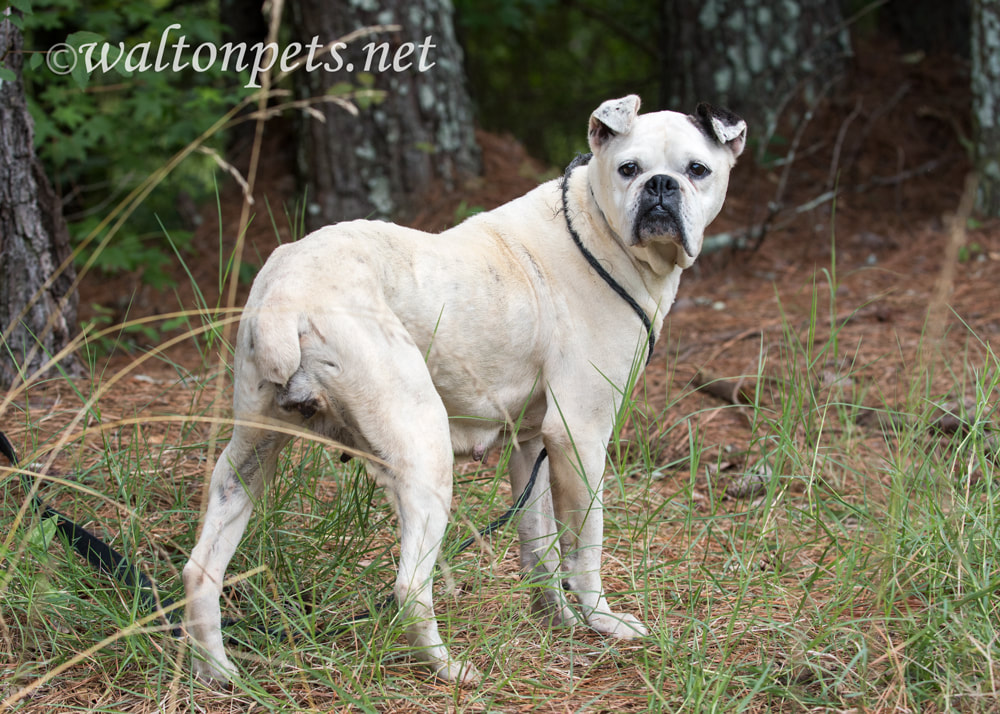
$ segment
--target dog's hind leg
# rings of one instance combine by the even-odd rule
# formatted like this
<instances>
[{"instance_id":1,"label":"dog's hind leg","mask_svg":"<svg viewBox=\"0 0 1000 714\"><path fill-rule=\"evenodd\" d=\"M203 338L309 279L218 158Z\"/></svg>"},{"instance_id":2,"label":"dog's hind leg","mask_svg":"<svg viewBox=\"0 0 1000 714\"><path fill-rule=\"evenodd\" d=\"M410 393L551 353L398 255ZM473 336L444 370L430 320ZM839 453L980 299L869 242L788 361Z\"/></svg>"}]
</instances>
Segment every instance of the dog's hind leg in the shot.
<instances>
[{"instance_id":1,"label":"dog's hind leg","mask_svg":"<svg viewBox=\"0 0 1000 714\"><path fill-rule=\"evenodd\" d=\"M445 464L450 471L450 452L446 461L443 454L413 452L404 456L398 454L388 459L392 466L374 468L378 482L386 488L398 517L400 540L399 567L394 590L405 624L406 637L416 656L441 680L471 683L478 681L479 674L473 665L453 659L441 638L435 614L432 593L433 573L448 519L451 493L450 474L447 479L443 475Z\"/></svg>"},{"instance_id":2,"label":"dog's hind leg","mask_svg":"<svg viewBox=\"0 0 1000 714\"><path fill-rule=\"evenodd\" d=\"M204 679L228 681L237 671L225 654L221 629L220 598L225 571L247 526L254 504L274 476L280 451L291 437L261 429L236 425L230 441L217 462L211 478L207 508L200 537L183 571L186 595L185 628L192 640L195 653L193 668L196 675Z\"/></svg>"},{"instance_id":3,"label":"dog's hind leg","mask_svg":"<svg viewBox=\"0 0 1000 714\"><path fill-rule=\"evenodd\" d=\"M350 338L351 355L344 355L343 376L335 386L339 400L371 449L370 472L385 490L397 514L400 537L400 558L394 593L404 619L407 639L417 657L442 680L472 683L480 677L474 666L453 659L442 641L435 616L432 594L433 574L450 513L453 475L453 458L448 413L432 381L424 356L393 314L380 313L377 329L372 329L369 318L352 328L341 324L340 338Z\"/></svg>"},{"instance_id":4,"label":"dog's hind leg","mask_svg":"<svg viewBox=\"0 0 1000 714\"><path fill-rule=\"evenodd\" d=\"M524 575L531 586L531 606L533 611L559 625L574 624L580 620L567 599L561 583L559 529L554 515L548 461L547 457L539 465L539 471L531 493L519 516L518 531L520 546L520 561ZM510 480L515 499L527 487L533 467L542 448L542 438L536 438L521 445L510 457Z\"/></svg>"}]
</instances>

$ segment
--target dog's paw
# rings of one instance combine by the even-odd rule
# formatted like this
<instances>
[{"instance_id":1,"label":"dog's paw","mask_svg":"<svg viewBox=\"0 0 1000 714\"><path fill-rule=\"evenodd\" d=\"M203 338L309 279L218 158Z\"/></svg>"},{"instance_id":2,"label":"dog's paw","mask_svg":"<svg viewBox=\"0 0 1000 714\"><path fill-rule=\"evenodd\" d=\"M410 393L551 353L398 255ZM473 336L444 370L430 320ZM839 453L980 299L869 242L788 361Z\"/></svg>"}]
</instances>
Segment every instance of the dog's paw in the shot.
<instances>
[{"instance_id":1,"label":"dog's paw","mask_svg":"<svg viewBox=\"0 0 1000 714\"><path fill-rule=\"evenodd\" d=\"M554 627L563 626L573 626L581 624L581 617L570 604L561 590L549 589L541 589L531 595L531 610L534 615Z\"/></svg>"},{"instance_id":2,"label":"dog's paw","mask_svg":"<svg viewBox=\"0 0 1000 714\"><path fill-rule=\"evenodd\" d=\"M227 684L238 674L236 667L226 658L213 662L195 657L192 664L192 669L195 677L209 684L218 684L222 685Z\"/></svg>"},{"instance_id":3,"label":"dog's paw","mask_svg":"<svg viewBox=\"0 0 1000 714\"><path fill-rule=\"evenodd\" d=\"M473 664L457 660L450 660L439 664L434 670L434 676L445 682L459 684L463 686L473 686L477 684L481 681L482 677L478 670Z\"/></svg>"},{"instance_id":4,"label":"dog's paw","mask_svg":"<svg viewBox=\"0 0 1000 714\"><path fill-rule=\"evenodd\" d=\"M588 618L588 624L597 631L603 634L622 639L632 639L646 636L648 631L641 621L631 614L595 613Z\"/></svg>"}]
</instances>

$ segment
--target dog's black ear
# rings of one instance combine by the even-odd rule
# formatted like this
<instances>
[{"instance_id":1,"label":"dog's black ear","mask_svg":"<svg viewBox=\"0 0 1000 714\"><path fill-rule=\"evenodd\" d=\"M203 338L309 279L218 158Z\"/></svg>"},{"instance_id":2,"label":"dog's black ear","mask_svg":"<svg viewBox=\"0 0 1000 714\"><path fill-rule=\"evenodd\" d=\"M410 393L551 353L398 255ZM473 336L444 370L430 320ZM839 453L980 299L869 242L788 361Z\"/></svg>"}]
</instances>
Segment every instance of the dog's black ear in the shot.
<instances>
[{"instance_id":1,"label":"dog's black ear","mask_svg":"<svg viewBox=\"0 0 1000 714\"><path fill-rule=\"evenodd\" d=\"M727 109L714 107L706 103L702 103L697 106L695 120L705 135L722 146L726 146L733 152L734 158L739 157L745 148L747 132L747 124L742 118Z\"/></svg>"},{"instance_id":2,"label":"dog's black ear","mask_svg":"<svg viewBox=\"0 0 1000 714\"><path fill-rule=\"evenodd\" d=\"M627 134L630 130L638 113L641 101L637 95L629 95L622 98L604 101L590 116L588 137L591 150L595 151L616 135Z\"/></svg>"}]
</instances>

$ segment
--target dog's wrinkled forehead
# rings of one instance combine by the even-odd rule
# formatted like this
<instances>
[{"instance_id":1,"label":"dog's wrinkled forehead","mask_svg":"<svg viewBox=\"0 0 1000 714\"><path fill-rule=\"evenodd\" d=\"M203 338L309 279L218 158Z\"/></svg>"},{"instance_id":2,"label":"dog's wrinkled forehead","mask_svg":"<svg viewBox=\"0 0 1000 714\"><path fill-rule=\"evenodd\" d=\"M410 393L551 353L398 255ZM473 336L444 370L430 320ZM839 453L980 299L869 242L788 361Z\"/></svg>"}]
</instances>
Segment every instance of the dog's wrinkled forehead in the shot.
<instances>
[{"instance_id":1,"label":"dog's wrinkled forehead","mask_svg":"<svg viewBox=\"0 0 1000 714\"><path fill-rule=\"evenodd\" d=\"M664 111L641 115L635 118L629 132L612 137L600 147L599 151L614 163L623 160L640 160L643 170L670 169L679 170L693 160L702 162L725 161L725 150L711 137L705 134L691 117L682 113Z\"/></svg>"}]
</instances>

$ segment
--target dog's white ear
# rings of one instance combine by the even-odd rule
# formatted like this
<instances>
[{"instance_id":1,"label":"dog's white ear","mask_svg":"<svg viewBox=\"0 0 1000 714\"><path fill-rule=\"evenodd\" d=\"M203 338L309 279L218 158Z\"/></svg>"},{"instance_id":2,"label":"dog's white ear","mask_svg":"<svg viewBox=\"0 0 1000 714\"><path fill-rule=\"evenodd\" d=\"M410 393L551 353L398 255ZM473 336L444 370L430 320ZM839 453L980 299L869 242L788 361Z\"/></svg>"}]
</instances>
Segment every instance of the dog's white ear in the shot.
<instances>
[{"instance_id":1,"label":"dog's white ear","mask_svg":"<svg viewBox=\"0 0 1000 714\"><path fill-rule=\"evenodd\" d=\"M711 139L720 145L728 147L736 158L740 156L745 148L747 133L747 124L742 118L724 108L717 108L705 103L700 103L696 109L696 119L703 132Z\"/></svg>"},{"instance_id":2,"label":"dog's white ear","mask_svg":"<svg viewBox=\"0 0 1000 714\"><path fill-rule=\"evenodd\" d=\"M640 97L636 95L629 95L622 98L604 101L590 116L588 137L592 152L605 144L609 139L617 135L626 134L630 131L638 113L641 102Z\"/></svg>"}]
</instances>

